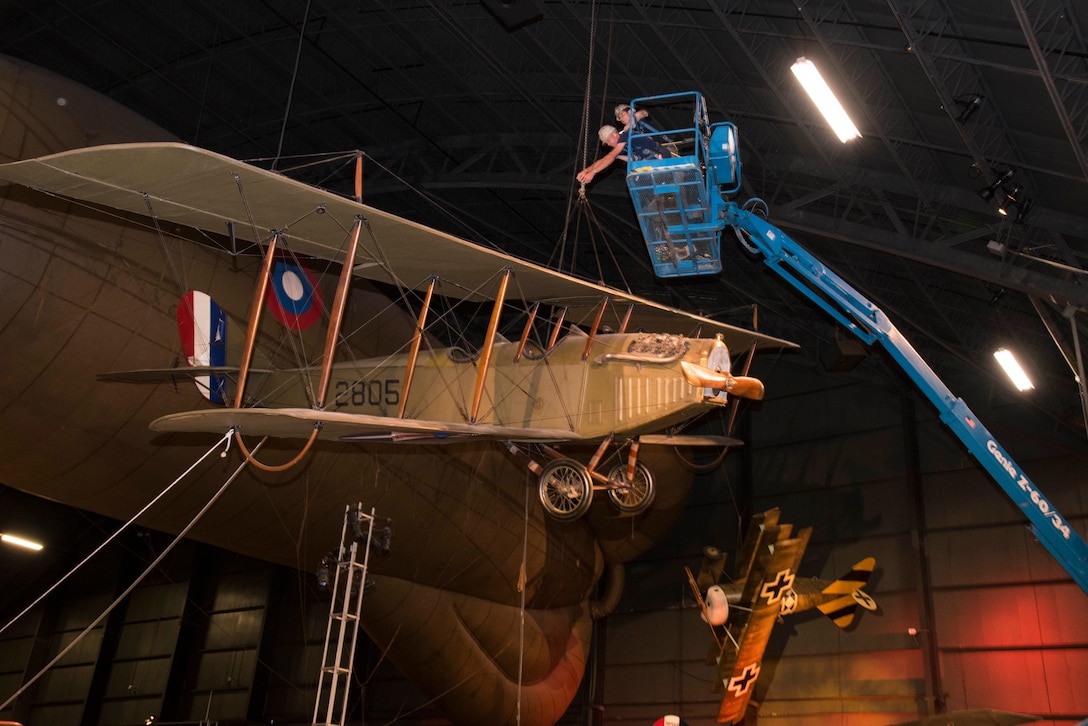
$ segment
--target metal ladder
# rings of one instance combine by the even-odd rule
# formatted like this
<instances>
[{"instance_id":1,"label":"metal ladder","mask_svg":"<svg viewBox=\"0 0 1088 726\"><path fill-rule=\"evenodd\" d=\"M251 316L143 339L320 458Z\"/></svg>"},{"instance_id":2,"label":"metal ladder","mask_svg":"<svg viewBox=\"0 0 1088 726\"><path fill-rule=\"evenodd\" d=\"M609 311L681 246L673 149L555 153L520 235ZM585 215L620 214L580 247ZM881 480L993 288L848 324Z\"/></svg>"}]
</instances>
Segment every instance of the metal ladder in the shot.
<instances>
[{"instance_id":1,"label":"metal ladder","mask_svg":"<svg viewBox=\"0 0 1088 726\"><path fill-rule=\"evenodd\" d=\"M360 620L370 548L373 536L375 517L373 507L369 514L364 513L360 504L347 506L340 545L334 560L327 556L322 562L322 568L335 569L331 604L313 719L314 726L344 726Z\"/></svg>"}]
</instances>

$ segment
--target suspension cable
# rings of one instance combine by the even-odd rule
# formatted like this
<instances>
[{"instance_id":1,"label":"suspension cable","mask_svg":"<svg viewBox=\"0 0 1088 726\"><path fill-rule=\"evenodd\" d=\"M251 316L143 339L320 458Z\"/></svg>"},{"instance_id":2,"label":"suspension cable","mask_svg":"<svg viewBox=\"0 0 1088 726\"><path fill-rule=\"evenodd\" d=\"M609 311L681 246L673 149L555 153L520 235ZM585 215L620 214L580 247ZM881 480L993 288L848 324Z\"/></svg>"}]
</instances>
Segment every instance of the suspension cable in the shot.
<instances>
[{"instance_id":1,"label":"suspension cable","mask_svg":"<svg viewBox=\"0 0 1088 726\"><path fill-rule=\"evenodd\" d=\"M230 432L228 431L223 437L164 489L135 514L112 535L104 541L92 552L38 597L0 629L1 634L37 605L110 543L169 492L217 449L225 443L227 448L219 455L225 456L230 444Z\"/></svg>"},{"instance_id":2,"label":"suspension cable","mask_svg":"<svg viewBox=\"0 0 1088 726\"><path fill-rule=\"evenodd\" d=\"M125 589L112 603L51 660L0 706L0 711L4 710L72 650L120 604L127 598L144 579L156 569L166 557L185 537L218 500L244 469L250 459L245 458L233 473L213 496L159 556L155 558L130 586ZM266 438L255 447L254 451L260 448L268 438ZM224 438L229 437L232 432L228 431Z\"/></svg>"}]
</instances>

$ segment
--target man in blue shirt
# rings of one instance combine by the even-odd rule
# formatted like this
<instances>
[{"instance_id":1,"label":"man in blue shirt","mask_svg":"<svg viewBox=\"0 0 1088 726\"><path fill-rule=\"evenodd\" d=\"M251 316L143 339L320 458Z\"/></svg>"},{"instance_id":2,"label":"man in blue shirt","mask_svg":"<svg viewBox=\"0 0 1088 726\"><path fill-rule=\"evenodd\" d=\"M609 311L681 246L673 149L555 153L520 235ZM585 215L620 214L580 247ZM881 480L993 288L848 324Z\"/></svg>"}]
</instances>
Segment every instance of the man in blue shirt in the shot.
<instances>
[{"instance_id":1,"label":"man in blue shirt","mask_svg":"<svg viewBox=\"0 0 1088 726\"><path fill-rule=\"evenodd\" d=\"M629 104L618 104L614 110L615 116L618 122L626 129L631 127L630 108ZM635 115L635 129L640 133L645 131L645 126L642 122L648 117L649 113L646 109L638 109Z\"/></svg>"}]
</instances>

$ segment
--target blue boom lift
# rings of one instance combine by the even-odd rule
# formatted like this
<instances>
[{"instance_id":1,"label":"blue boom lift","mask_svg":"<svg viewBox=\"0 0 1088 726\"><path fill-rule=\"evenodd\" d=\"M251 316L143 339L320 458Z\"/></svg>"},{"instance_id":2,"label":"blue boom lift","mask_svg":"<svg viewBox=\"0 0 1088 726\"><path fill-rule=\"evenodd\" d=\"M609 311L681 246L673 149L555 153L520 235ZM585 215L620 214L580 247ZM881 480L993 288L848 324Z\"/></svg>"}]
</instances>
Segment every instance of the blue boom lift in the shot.
<instances>
[{"instance_id":1,"label":"blue boom lift","mask_svg":"<svg viewBox=\"0 0 1088 726\"><path fill-rule=\"evenodd\" d=\"M726 198L740 189L741 169L736 128L731 122L709 124L704 100L699 93L689 92L634 99L631 103L632 120L640 109L650 111L654 124L639 123L632 129L629 144L638 143L639 138L650 139L662 148L662 158L639 161L629 157L626 179L655 272L660 277L688 276L720 272L720 234L730 227L744 246L801 293L868 345L881 344L938 410L940 418L1031 522L1034 534L1087 594L1088 590L1088 546L960 398L955 397L884 313L874 304L757 212L767 212L763 200L751 199L742 207ZM679 124L662 124L661 119L671 115Z\"/></svg>"}]
</instances>

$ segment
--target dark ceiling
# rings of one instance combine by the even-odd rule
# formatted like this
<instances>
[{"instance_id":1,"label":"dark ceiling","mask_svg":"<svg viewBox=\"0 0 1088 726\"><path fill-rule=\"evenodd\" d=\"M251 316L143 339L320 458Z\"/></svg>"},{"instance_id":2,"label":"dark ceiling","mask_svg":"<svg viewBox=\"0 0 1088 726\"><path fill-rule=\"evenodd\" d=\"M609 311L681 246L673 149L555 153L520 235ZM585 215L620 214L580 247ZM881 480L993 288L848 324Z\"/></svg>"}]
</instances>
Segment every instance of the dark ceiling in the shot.
<instances>
[{"instance_id":1,"label":"dark ceiling","mask_svg":"<svg viewBox=\"0 0 1088 726\"><path fill-rule=\"evenodd\" d=\"M366 153L365 199L374 206L669 303L743 323L758 304L761 329L812 346L830 345L836 331L827 319L724 237L722 276L676 284L653 279L619 170L603 175L580 200L573 174L600 153L595 132L616 103L638 96L693 90L705 93L713 120L733 120L739 128L745 176L741 195L766 199L773 220L881 306L943 376L966 379L992 376L988 353L1002 342L1021 347L1040 382L1039 402L1075 427L1082 425L1076 385L1058 343L1072 351L1075 314L1088 306L1082 263L1088 256L1088 7L1072 0L805 0L581 2L573 0L418 1L250 0L243 2L138 3L121 0L0 1L0 52L69 76L139 112L188 142L350 192L343 170L299 166L308 155L359 149ZM843 146L823 124L788 69L803 54L824 68L864 136ZM1020 225L977 194L1008 169L1032 203Z\"/></svg>"}]
</instances>

